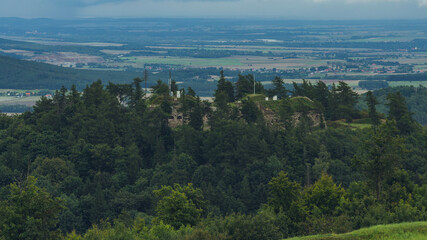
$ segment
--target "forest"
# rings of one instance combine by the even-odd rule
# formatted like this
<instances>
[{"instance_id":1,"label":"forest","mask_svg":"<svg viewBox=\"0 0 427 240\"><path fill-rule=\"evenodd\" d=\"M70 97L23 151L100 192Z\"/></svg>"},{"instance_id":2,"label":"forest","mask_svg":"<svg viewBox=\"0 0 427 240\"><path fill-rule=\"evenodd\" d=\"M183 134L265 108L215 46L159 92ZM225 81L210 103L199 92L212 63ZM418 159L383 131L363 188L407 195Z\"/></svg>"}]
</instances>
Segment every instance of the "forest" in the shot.
<instances>
[{"instance_id":1,"label":"forest","mask_svg":"<svg viewBox=\"0 0 427 240\"><path fill-rule=\"evenodd\" d=\"M131 79L139 74L132 72L97 71L81 70L61 67L43 63L21 60L6 56L0 56L0 83L2 88L21 89L59 89L62 85L69 86L75 84L79 89L83 89L87 85L101 78L118 83L124 81L120 79L128 78Z\"/></svg>"},{"instance_id":2,"label":"forest","mask_svg":"<svg viewBox=\"0 0 427 240\"><path fill-rule=\"evenodd\" d=\"M238 75L236 84L227 80L222 72L215 91L215 102L202 101L191 87L181 90L174 80L169 86L159 80L153 87L153 96L146 96L139 78L130 83L103 83L99 80L87 86L80 93L75 86L57 90L52 99L43 98L35 104L33 111L14 116L0 114L0 239L259 239L278 239L323 233L343 233L374 225L427 220L427 131L414 119L405 99L406 94L390 89L383 93L386 99L386 113L380 113L377 109L380 95L370 92L360 97L344 81L329 87L323 82L295 84L291 92L280 77L273 78L271 89L266 89L250 75ZM170 126L171 117L177 112L183 116L183 124L175 127ZM357 108L358 101L366 101L366 109ZM368 127L353 127L362 122Z\"/></svg>"}]
</instances>

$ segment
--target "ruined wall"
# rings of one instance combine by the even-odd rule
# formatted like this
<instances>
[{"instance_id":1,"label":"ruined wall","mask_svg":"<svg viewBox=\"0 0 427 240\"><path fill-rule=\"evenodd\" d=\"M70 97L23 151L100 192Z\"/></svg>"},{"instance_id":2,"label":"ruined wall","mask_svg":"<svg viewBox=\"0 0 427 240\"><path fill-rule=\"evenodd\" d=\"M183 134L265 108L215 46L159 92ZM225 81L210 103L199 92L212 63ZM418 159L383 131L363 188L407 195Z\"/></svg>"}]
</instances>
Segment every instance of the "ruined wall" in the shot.
<instances>
[{"instance_id":1,"label":"ruined wall","mask_svg":"<svg viewBox=\"0 0 427 240\"><path fill-rule=\"evenodd\" d=\"M264 117L264 119L267 125L272 126L284 128L285 127L283 123L282 123L279 115L271 109L258 104L258 106L260 109ZM322 120L326 128L326 122L323 114L316 111L310 111L306 114L312 124L311 127L316 127L320 126ZM302 113L298 112L297 112L293 114L292 119L294 126L298 125L299 122L302 116Z\"/></svg>"},{"instance_id":2,"label":"ruined wall","mask_svg":"<svg viewBox=\"0 0 427 240\"><path fill-rule=\"evenodd\" d=\"M174 101L172 105L172 111L171 115L168 120L168 123L171 128L175 128L189 123L190 120L188 116L181 112L180 110L182 106L178 101ZM264 117L265 123L269 126L281 128L285 127L278 114L271 109L263 106L261 104L257 104L262 113ZM323 114L316 111L308 111L307 116L310 120L312 127L317 127L321 124L322 120L326 128L326 123ZM302 117L302 113L297 112L292 115L292 120L295 127L299 122ZM205 115L203 118L204 126L204 130L209 129L208 121L210 116ZM212 107L212 112L216 111L216 107Z\"/></svg>"},{"instance_id":3,"label":"ruined wall","mask_svg":"<svg viewBox=\"0 0 427 240\"><path fill-rule=\"evenodd\" d=\"M178 104L172 106L172 111L171 115L168 120L168 123L169 127L174 128L181 126L185 124L188 124L189 120L187 116L186 118L183 113L178 111L181 107L180 104Z\"/></svg>"},{"instance_id":4,"label":"ruined wall","mask_svg":"<svg viewBox=\"0 0 427 240\"><path fill-rule=\"evenodd\" d=\"M307 117L309 118L312 125L310 126L315 127L321 126L320 125L323 120L324 125L325 123L325 128L327 128L325 118L324 120L324 115L316 111L310 111L307 113ZM298 125L299 122L302 116L302 113L294 113L293 117L292 115L293 122L295 126Z\"/></svg>"}]
</instances>

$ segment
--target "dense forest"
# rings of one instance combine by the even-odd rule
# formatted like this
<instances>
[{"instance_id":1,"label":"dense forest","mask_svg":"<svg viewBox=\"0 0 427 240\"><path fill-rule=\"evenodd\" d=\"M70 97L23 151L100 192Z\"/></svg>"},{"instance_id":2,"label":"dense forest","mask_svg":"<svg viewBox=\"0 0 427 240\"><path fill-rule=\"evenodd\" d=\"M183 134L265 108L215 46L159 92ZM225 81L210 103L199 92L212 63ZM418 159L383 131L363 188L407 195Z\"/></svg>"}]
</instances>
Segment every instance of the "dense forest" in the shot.
<instances>
[{"instance_id":1,"label":"dense forest","mask_svg":"<svg viewBox=\"0 0 427 240\"><path fill-rule=\"evenodd\" d=\"M0 52L0 85L6 89L48 89L53 90L61 88L63 86L70 87L75 84L78 90L83 90L89 84L101 78L104 82L112 82L118 84L125 83L124 79L132 79L138 76L144 76L144 70L131 68L124 71L104 70L87 70L56 66L49 64L42 63L17 59L14 57L2 56ZM217 83L213 81L206 81L206 79L211 79L211 75L218 75L218 69L214 67L207 68L175 69L171 73L170 66L165 65L155 64L146 67L153 67L164 68L156 72L147 71L147 87L152 86L159 79L167 79L170 77L180 82L183 87L187 87L191 86L200 96L212 96ZM257 81L269 81L274 77L274 73L265 73L257 75ZM240 71L226 69L223 73L229 78L235 80ZM282 75L282 77L300 78L305 76L298 72L293 72Z\"/></svg>"},{"instance_id":2,"label":"dense forest","mask_svg":"<svg viewBox=\"0 0 427 240\"><path fill-rule=\"evenodd\" d=\"M398 92L387 92L387 114L378 113L376 95L369 92L364 98L368 107L360 111L355 107L360 97L343 81L329 89L322 81L313 85L305 81L300 85L295 84L292 93L284 87L283 80L278 77L273 80L273 88L267 90L250 75L239 75L235 85L221 75L215 94L215 102L201 101L193 89L179 89L175 82L168 86L159 80L153 88L153 95L147 98L141 86L142 82L138 77L132 83L103 85L101 81L96 81L79 93L74 85L70 90L63 87L55 93L53 99L42 98L34 107L34 111L17 116L0 115L0 239L251 239L281 239L293 236L335 232L342 233L372 225L427 220L427 131L414 120L403 95ZM180 125L172 128L170 122L177 111L186 120ZM368 127L363 128L353 127L355 123L365 123Z\"/></svg>"},{"instance_id":3,"label":"dense forest","mask_svg":"<svg viewBox=\"0 0 427 240\"><path fill-rule=\"evenodd\" d=\"M87 85L99 79L120 83L124 81L121 79L131 79L139 75L134 72L97 71L95 70L81 70L56 66L48 64L22 60L0 55L0 83L2 88L19 89L59 89L62 85L69 86L75 84L79 89L83 89Z\"/></svg>"}]
</instances>

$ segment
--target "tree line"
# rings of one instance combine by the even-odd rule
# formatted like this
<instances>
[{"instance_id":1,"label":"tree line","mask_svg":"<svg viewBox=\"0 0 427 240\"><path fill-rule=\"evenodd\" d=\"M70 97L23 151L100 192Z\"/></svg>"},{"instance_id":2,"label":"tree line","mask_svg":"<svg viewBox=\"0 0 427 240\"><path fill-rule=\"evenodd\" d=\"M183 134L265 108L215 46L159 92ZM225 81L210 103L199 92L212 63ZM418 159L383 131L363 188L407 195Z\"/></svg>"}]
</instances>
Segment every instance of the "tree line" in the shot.
<instances>
[{"instance_id":1,"label":"tree line","mask_svg":"<svg viewBox=\"0 0 427 240\"><path fill-rule=\"evenodd\" d=\"M305 81L300 85L295 84L292 92L288 91L280 78L274 79L274 88L266 90L250 75L241 75L235 85L223 77L218 82L214 103L202 101L192 88L182 89L172 82L172 88L160 81L153 87L154 93L148 99L141 87L141 79L135 79L132 83L103 85L101 81L94 82L81 92L75 87L58 89L51 100L43 97L34 107L34 111L17 116L0 115L0 239L280 239L292 236L347 231L373 225L427 219L426 130L413 120L404 98L400 93L388 93L388 113L384 115L376 112L377 100L373 93L366 96L368 110L357 110L355 106L358 96L343 81L329 88L321 81L313 85ZM275 127L267 125L259 106L265 103L264 96L278 96L279 100L271 103L283 127ZM173 107L178 104L184 115L189 118L189 124L171 129L168 123ZM325 123L314 128L306 116L313 108L325 116ZM367 128L357 129L329 124L342 119L349 123L362 120L371 125ZM169 93L171 89L174 94L181 90L181 98L177 99ZM296 122L291 116L300 112L301 118ZM203 116L210 116L206 124Z\"/></svg>"}]
</instances>

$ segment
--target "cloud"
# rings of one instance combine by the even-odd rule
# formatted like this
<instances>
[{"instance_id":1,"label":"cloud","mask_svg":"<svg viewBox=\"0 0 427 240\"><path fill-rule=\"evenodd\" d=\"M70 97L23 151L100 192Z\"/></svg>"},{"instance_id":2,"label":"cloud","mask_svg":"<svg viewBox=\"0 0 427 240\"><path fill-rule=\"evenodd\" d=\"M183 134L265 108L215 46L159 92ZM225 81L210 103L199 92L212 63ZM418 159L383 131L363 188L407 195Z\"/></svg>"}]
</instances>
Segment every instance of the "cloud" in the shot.
<instances>
[{"instance_id":1,"label":"cloud","mask_svg":"<svg viewBox=\"0 0 427 240\"><path fill-rule=\"evenodd\" d=\"M344 0L340 1L336 0L311 0L316 3L330 2L334 2L339 3L339 2L348 4L352 4L369 3L396 3L407 2L411 2L411 0Z\"/></svg>"},{"instance_id":2,"label":"cloud","mask_svg":"<svg viewBox=\"0 0 427 240\"><path fill-rule=\"evenodd\" d=\"M238 17L243 18L248 17L263 18L306 19L385 19L426 18L427 0L0 0L2 2L0 10L0 17L25 17L29 18L36 17L63 18L86 17L207 17L211 18L218 17L233 18Z\"/></svg>"},{"instance_id":3,"label":"cloud","mask_svg":"<svg viewBox=\"0 0 427 240\"><path fill-rule=\"evenodd\" d=\"M336 0L311 0L315 3L320 3L333 2L337 3L356 4L367 4L386 3L384 4L397 3L416 4L418 3L418 6L427 6L427 0L340 0L342 1Z\"/></svg>"},{"instance_id":4,"label":"cloud","mask_svg":"<svg viewBox=\"0 0 427 240\"><path fill-rule=\"evenodd\" d=\"M80 9L79 16L87 17L92 16L131 17L232 17L287 18L302 19L379 19L402 18L426 18L424 11L426 10L421 3L422 1L426 7L427 0L156 0L133 0L129 1L109 2L90 6Z\"/></svg>"}]
</instances>

